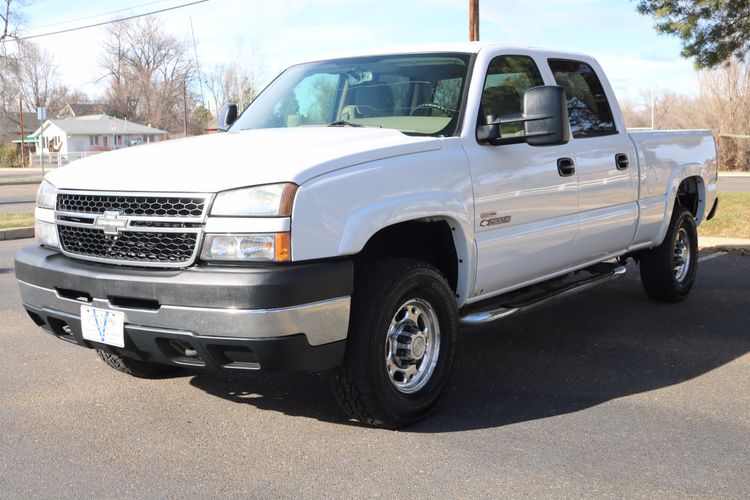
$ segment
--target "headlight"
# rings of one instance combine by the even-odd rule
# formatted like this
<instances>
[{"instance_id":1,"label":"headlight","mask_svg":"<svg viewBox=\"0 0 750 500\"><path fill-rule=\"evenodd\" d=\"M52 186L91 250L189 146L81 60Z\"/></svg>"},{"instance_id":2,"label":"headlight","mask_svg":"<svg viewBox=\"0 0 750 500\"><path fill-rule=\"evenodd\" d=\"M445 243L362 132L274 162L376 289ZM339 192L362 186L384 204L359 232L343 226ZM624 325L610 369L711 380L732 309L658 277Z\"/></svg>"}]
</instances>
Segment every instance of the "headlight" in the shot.
<instances>
[{"instance_id":1,"label":"headlight","mask_svg":"<svg viewBox=\"0 0 750 500\"><path fill-rule=\"evenodd\" d=\"M280 183L232 190L219 193L215 200L210 215L217 216L290 216L295 193L298 186L291 183Z\"/></svg>"},{"instance_id":2,"label":"headlight","mask_svg":"<svg viewBox=\"0 0 750 500\"><path fill-rule=\"evenodd\" d=\"M238 261L242 262L265 261L285 262L291 259L290 238L289 232L283 233L259 234L208 234L205 238L201 258L208 261Z\"/></svg>"},{"instance_id":3,"label":"headlight","mask_svg":"<svg viewBox=\"0 0 750 500\"><path fill-rule=\"evenodd\" d=\"M38 190L36 201L36 206L42 208L51 209L55 209L56 203L57 191L56 187L46 180L43 180Z\"/></svg>"}]
</instances>

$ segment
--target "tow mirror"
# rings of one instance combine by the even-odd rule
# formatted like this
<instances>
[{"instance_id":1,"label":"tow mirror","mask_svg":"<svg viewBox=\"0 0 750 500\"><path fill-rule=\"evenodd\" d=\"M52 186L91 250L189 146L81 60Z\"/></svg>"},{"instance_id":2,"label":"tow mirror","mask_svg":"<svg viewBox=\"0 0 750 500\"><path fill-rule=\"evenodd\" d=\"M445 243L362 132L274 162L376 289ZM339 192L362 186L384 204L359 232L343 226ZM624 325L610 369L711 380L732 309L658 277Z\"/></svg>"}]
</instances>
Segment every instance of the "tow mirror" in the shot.
<instances>
[{"instance_id":1,"label":"tow mirror","mask_svg":"<svg viewBox=\"0 0 750 500\"><path fill-rule=\"evenodd\" d=\"M218 123L217 127L220 132L226 132L230 127L236 120L238 115L238 108L236 104L232 103L226 103L221 107L218 118Z\"/></svg>"},{"instance_id":2,"label":"tow mirror","mask_svg":"<svg viewBox=\"0 0 750 500\"><path fill-rule=\"evenodd\" d=\"M497 145L525 142L533 146L541 146L565 144L569 141L570 129L567 113L567 106L564 89L558 86L541 86L528 89L524 95L523 113L500 116L498 120L491 116L487 116L488 125L478 125L476 134L477 140L482 143ZM503 125L518 124L523 123L523 135L515 134L503 137Z\"/></svg>"}]
</instances>

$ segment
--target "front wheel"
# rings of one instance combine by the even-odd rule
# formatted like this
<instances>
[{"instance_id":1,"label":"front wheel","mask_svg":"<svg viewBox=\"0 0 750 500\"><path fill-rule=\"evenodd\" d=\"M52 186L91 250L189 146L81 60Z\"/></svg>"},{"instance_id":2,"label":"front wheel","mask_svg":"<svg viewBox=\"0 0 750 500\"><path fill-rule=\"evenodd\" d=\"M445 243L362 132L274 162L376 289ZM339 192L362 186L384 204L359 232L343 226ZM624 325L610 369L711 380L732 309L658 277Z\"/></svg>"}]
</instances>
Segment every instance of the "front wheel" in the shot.
<instances>
[{"instance_id":1,"label":"front wheel","mask_svg":"<svg viewBox=\"0 0 750 500\"><path fill-rule=\"evenodd\" d=\"M141 361L125 357L110 351L102 349L96 349L97 353L104 363L110 367L120 372L139 378L159 378L175 371L175 367L149 362Z\"/></svg>"},{"instance_id":2,"label":"front wheel","mask_svg":"<svg viewBox=\"0 0 750 500\"><path fill-rule=\"evenodd\" d=\"M355 287L353 299L346 358L343 365L333 375L338 400L345 412L354 419L373 426L396 428L415 423L429 415L439 404L446 392L455 357L457 326L457 311L453 292L442 274L431 265L411 259L386 259L373 265Z\"/></svg>"},{"instance_id":3,"label":"front wheel","mask_svg":"<svg viewBox=\"0 0 750 500\"><path fill-rule=\"evenodd\" d=\"M677 206L674 211L667 233L662 244L641 254L639 267L643 287L648 296L655 301L672 303L684 300L692 288L697 273L697 234L695 221L692 214L687 208Z\"/></svg>"}]
</instances>

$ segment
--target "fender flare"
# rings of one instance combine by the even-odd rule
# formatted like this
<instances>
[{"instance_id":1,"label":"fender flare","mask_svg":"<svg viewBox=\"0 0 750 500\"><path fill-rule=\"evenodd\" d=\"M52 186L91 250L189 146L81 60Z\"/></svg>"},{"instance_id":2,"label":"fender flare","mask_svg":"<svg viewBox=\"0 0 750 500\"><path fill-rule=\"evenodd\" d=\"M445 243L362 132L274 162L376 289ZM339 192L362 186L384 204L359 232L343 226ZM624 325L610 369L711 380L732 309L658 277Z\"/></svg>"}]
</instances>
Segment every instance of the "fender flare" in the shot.
<instances>
[{"instance_id":1,"label":"fender flare","mask_svg":"<svg viewBox=\"0 0 750 500\"><path fill-rule=\"evenodd\" d=\"M697 211L695 215L696 223L700 223L704 218L706 210L706 191L705 180L708 174L706 167L698 163L691 163L678 166L672 169L667 186L667 190L665 198L665 215L655 241L655 245L660 245L666 235L672 216L679 187L684 180L693 177L697 178L697 182L699 201Z\"/></svg>"},{"instance_id":2,"label":"fender flare","mask_svg":"<svg viewBox=\"0 0 750 500\"><path fill-rule=\"evenodd\" d=\"M457 299L459 307L464 303L473 285L476 262L476 244L472 237L473 212L461 199L450 193L433 192L414 194L404 197L396 197L382 200L375 204L360 207L350 214L342 231L338 249L338 255L353 255L359 253L376 233L386 228L400 223L412 221L446 221L452 229L452 235L458 261Z\"/></svg>"}]
</instances>

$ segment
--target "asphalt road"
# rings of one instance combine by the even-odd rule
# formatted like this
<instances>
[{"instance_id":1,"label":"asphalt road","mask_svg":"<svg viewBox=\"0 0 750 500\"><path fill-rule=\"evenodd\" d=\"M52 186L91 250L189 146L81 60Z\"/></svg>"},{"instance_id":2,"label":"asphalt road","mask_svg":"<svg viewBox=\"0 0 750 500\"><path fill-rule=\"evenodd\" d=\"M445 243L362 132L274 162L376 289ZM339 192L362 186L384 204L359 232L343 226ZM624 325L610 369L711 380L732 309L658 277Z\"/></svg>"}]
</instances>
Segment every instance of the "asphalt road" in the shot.
<instances>
[{"instance_id":1,"label":"asphalt road","mask_svg":"<svg viewBox=\"0 0 750 500\"><path fill-rule=\"evenodd\" d=\"M719 192L750 192L750 176L720 176L717 187Z\"/></svg>"},{"instance_id":2,"label":"asphalt road","mask_svg":"<svg viewBox=\"0 0 750 500\"><path fill-rule=\"evenodd\" d=\"M159 380L134 379L106 367L93 352L63 342L39 331L21 309L12 271L12 253L30 240L0 242L0 347L0 498L334 497L542 497L710 497L747 498L750 491L750 318L747 313L750 256L728 254L702 261L695 289L685 304L658 305L645 299L634 268L623 278L551 306L480 329L463 331L454 384L439 412L426 422L400 432L370 429L344 421L321 374L250 375L218 378L200 373Z\"/></svg>"},{"instance_id":3,"label":"asphalt road","mask_svg":"<svg viewBox=\"0 0 750 500\"><path fill-rule=\"evenodd\" d=\"M0 213L15 213L32 212L34 209L36 193L38 186L37 184L22 184L20 185L0 185Z\"/></svg>"}]
</instances>

